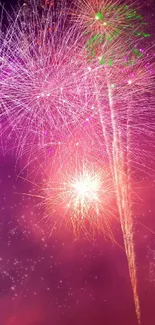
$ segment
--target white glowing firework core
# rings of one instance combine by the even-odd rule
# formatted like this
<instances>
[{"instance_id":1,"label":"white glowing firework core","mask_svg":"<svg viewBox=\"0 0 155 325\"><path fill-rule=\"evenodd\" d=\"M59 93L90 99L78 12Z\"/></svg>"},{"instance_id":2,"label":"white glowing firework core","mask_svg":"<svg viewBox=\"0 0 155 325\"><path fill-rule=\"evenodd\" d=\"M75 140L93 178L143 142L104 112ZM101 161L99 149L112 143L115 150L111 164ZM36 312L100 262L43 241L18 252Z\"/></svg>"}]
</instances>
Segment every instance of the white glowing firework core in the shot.
<instances>
[{"instance_id":1,"label":"white glowing firework core","mask_svg":"<svg viewBox=\"0 0 155 325\"><path fill-rule=\"evenodd\" d=\"M75 196L77 196L77 199L81 201L87 200L90 201L94 201L92 200L98 201L98 196L100 188L100 181L98 177L87 174L85 175L80 175L79 177L72 186L75 191Z\"/></svg>"}]
</instances>

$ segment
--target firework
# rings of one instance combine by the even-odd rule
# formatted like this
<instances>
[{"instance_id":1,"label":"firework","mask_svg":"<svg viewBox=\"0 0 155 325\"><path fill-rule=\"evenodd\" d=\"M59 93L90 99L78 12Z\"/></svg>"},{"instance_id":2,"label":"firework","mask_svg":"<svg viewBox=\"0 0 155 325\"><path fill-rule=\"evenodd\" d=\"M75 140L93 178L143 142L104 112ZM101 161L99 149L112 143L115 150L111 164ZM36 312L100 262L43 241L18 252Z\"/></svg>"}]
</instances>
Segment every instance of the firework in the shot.
<instances>
[{"instance_id":1,"label":"firework","mask_svg":"<svg viewBox=\"0 0 155 325\"><path fill-rule=\"evenodd\" d=\"M128 65L140 58L143 55L135 45L140 43L141 40L151 36L147 31L146 23L143 18L136 9L129 5L124 4L120 1L109 1L101 0L90 1L80 0L75 2L75 7L73 11L69 12L71 18L81 29L85 37L86 42L85 49L88 58L92 60L99 58L100 64L108 64L111 66L119 60L124 61L126 54L128 57Z\"/></svg>"},{"instance_id":2,"label":"firework","mask_svg":"<svg viewBox=\"0 0 155 325\"><path fill-rule=\"evenodd\" d=\"M46 7L42 9L42 14L35 5L31 13L31 7L24 6L19 11L14 22L9 23L8 29L4 40L2 46L1 68L2 74L0 81L1 95L1 120L7 119L7 127L9 120L9 125L16 135L18 150L23 151L26 144L29 143L40 146L44 146L48 141L48 135L50 132L50 142L55 141L59 142L60 134L66 131L70 132L71 125L75 125L85 118L88 110L87 105L88 101L93 102L92 98L93 94L91 82L86 60L82 57L81 52L78 32L73 26L66 29L65 22L65 17L55 10Z\"/></svg>"},{"instance_id":3,"label":"firework","mask_svg":"<svg viewBox=\"0 0 155 325\"><path fill-rule=\"evenodd\" d=\"M110 237L115 242L112 229L112 222L119 217L116 215L118 214L115 199L115 194L111 172L110 172L103 141L100 148L98 137L88 137L88 128L93 132L87 124L80 133L75 131L73 134L56 148L51 156L48 155L46 159L46 167L41 163L39 163L40 173L43 173L44 177L41 181L39 195L43 201L41 204L43 204L45 208L45 217L43 218L47 223L49 229L53 229L53 222L60 224L66 224L72 229L75 236L79 236L81 230L88 237L93 238L96 232L102 231L106 237ZM35 167L36 169L36 163L35 161L33 174L36 176Z\"/></svg>"}]
</instances>

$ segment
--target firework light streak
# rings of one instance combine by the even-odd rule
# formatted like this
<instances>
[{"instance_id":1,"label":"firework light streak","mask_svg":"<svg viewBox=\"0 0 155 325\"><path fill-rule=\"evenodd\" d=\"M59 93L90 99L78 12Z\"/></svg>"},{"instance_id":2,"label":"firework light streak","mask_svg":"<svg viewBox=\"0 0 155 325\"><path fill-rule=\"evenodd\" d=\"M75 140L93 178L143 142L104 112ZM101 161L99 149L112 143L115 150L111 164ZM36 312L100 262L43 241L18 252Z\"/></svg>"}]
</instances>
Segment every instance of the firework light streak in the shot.
<instances>
[{"instance_id":1,"label":"firework light streak","mask_svg":"<svg viewBox=\"0 0 155 325\"><path fill-rule=\"evenodd\" d=\"M133 235L133 224L131 208L130 193L130 189L128 183L128 181L130 185L130 179L125 176L125 165L124 152L123 148L121 144L121 134L118 134L121 132L118 127L117 118L113 102L112 95L112 91L109 87L109 104L111 112L111 118L113 133L113 146L112 153L113 157L114 175L116 189L118 206L120 215L120 219L123 235L126 254L128 262L129 272L133 291L135 306L138 322L140 322L140 306L137 288L137 281L136 268L135 255ZM128 176L128 170L127 173Z\"/></svg>"},{"instance_id":2,"label":"firework light streak","mask_svg":"<svg viewBox=\"0 0 155 325\"><path fill-rule=\"evenodd\" d=\"M110 122L112 129L112 144L109 140L109 136L104 115L104 111L100 111L101 122L107 150L108 155L115 186L117 202L119 211L121 227L122 229L126 254L128 262L129 271L133 292L136 312L139 323L140 321L140 307L138 294L137 289L137 284L136 267L134 246L133 233L133 225L131 205L130 192L131 191L130 184L129 172L130 164L127 171L126 173L126 163L131 164L128 160L127 163L122 142L122 129L116 114L116 108L113 101L113 90L109 82L109 77L107 72L105 68L105 75L107 79L107 85L109 102L110 118ZM127 150L127 155L129 154Z\"/></svg>"}]
</instances>

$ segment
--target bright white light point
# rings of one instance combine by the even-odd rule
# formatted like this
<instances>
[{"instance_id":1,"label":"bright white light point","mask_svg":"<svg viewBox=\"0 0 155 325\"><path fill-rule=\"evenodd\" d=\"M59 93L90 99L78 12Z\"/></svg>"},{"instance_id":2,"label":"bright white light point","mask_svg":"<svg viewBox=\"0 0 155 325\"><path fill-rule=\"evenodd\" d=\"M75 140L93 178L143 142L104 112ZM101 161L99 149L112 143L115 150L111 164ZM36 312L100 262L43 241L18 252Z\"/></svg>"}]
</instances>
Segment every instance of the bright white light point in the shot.
<instances>
[{"instance_id":1,"label":"bright white light point","mask_svg":"<svg viewBox=\"0 0 155 325\"><path fill-rule=\"evenodd\" d=\"M102 24L105 26L108 24L105 22Z\"/></svg>"},{"instance_id":2,"label":"bright white light point","mask_svg":"<svg viewBox=\"0 0 155 325\"><path fill-rule=\"evenodd\" d=\"M49 98L50 94L50 93L48 93L47 95Z\"/></svg>"},{"instance_id":3,"label":"bright white light point","mask_svg":"<svg viewBox=\"0 0 155 325\"><path fill-rule=\"evenodd\" d=\"M88 175L87 174L80 177L79 176L79 180L78 180L72 185L74 189L78 199L81 200L86 200L84 199L91 201L93 200L97 201L98 199L98 192L100 188L100 183L98 178L90 175Z\"/></svg>"},{"instance_id":4,"label":"bright white light point","mask_svg":"<svg viewBox=\"0 0 155 325\"><path fill-rule=\"evenodd\" d=\"M76 145L77 146L80 144L77 142Z\"/></svg>"},{"instance_id":5,"label":"bright white light point","mask_svg":"<svg viewBox=\"0 0 155 325\"><path fill-rule=\"evenodd\" d=\"M130 80L128 80L128 84L131 84L133 82Z\"/></svg>"},{"instance_id":6,"label":"bright white light point","mask_svg":"<svg viewBox=\"0 0 155 325\"><path fill-rule=\"evenodd\" d=\"M91 71L91 67L88 67L88 70Z\"/></svg>"}]
</instances>

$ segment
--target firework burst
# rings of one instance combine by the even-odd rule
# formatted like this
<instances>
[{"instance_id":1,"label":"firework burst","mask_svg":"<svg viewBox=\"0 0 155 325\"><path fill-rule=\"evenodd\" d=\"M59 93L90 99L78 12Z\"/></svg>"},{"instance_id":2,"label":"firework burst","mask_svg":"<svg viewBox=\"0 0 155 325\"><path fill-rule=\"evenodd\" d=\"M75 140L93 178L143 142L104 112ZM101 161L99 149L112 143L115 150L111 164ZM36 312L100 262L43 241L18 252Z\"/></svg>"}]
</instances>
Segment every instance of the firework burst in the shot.
<instances>
[{"instance_id":1,"label":"firework burst","mask_svg":"<svg viewBox=\"0 0 155 325\"><path fill-rule=\"evenodd\" d=\"M70 131L71 125L75 125L84 119L86 113L88 101L92 101L93 92L86 60L82 57L79 40L80 36L73 26L66 30L65 21L65 17L58 13L56 18L56 12L51 8L42 8L42 15L35 6L31 14L31 8L24 7L19 10L14 23L9 23L8 31L2 45L1 70L2 73L0 81L1 95L1 120L7 119L7 127L9 122L9 126L16 134L18 150L23 151L25 145L29 142L35 145L44 146L47 142L48 133L50 133L50 141L58 139L61 131L65 130ZM27 22L27 16L29 12L29 17ZM57 24L54 29L53 24ZM24 13L27 8L28 12Z\"/></svg>"},{"instance_id":2,"label":"firework burst","mask_svg":"<svg viewBox=\"0 0 155 325\"><path fill-rule=\"evenodd\" d=\"M102 231L106 237L108 237L115 241L113 236L112 225L113 220L117 220L118 216L112 177L107 161L105 148L103 142L100 148L99 143L99 138L91 137L88 136L88 128L87 132L81 130L79 135L79 130L73 134L64 142L55 149L51 157L48 154L46 161L46 167L41 163L39 163L40 173L43 173L43 180L39 186L39 196L45 209L45 216L43 219L47 224L49 229L53 229L53 223L66 224L73 230L75 237L79 236L81 230L88 237L93 238L97 232ZM33 174L35 175L36 162L35 161Z\"/></svg>"},{"instance_id":3,"label":"firework burst","mask_svg":"<svg viewBox=\"0 0 155 325\"><path fill-rule=\"evenodd\" d=\"M146 29L146 23L141 15L130 5L123 4L121 1L102 1L98 0L92 1L79 0L75 2L75 7L73 12L69 12L73 21L77 24L79 29L80 27L86 39L85 49L88 60L93 60L98 57L101 65L107 63L111 66L120 60L124 61L126 54L129 58L128 64L138 59L141 55L140 51L135 46L135 44L139 44L141 40L150 36Z\"/></svg>"}]
</instances>

